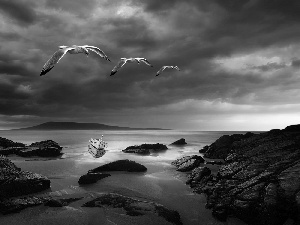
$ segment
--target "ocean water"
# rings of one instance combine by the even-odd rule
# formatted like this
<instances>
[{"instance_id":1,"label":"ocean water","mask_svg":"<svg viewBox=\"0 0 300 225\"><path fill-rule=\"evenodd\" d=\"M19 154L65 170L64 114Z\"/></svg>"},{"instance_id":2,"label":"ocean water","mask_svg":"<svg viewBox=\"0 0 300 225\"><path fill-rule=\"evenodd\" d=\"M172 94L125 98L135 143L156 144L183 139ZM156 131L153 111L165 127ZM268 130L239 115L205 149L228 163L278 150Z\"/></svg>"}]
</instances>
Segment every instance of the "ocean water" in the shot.
<instances>
[{"instance_id":1,"label":"ocean water","mask_svg":"<svg viewBox=\"0 0 300 225\"><path fill-rule=\"evenodd\" d=\"M200 224L223 224L240 225L244 223L232 217L227 223L219 222L212 217L211 211L205 208L206 199L204 195L194 194L190 188L185 183L187 174L176 171L170 162L185 155L199 154L199 150L204 146L210 144L224 134L243 133L246 132L211 132L189 131L161 130L155 131L151 130L135 131L81 131L77 130L65 131L15 131L0 131L0 137L4 137L14 141L30 144L37 141L48 140L53 140L63 147L63 155L61 159L49 160L35 160L26 158L14 157L9 157L16 165L22 169L42 174L48 177L51 181L51 189L46 191L47 194L62 196L77 193L101 193L112 192L157 202L162 204L171 209L177 210L180 213L183 223L187 225ZM146 166L148 170L144 173L111 172L112 176L99 181L95 184L86 186L78 186L78 180L81 175L86 174L88 170L92 169L104 164L121 159L128 159L133 160ZM139 145L144 143L150 144L159 143L164 144L168 146L168 150L158 153L146 156L124 153L121 151L131 145ZM108 144L107 152L102 158L93 158L88 152L88 141L91 137L96 138L100 137L104 134L104 139ZM188 144L183 147L170 146L169 144L181 138L185 138ZM15 218L12 214L4 217L0 217L0 225L4 222L9 224Z\"/></svg>"}]
</instances>

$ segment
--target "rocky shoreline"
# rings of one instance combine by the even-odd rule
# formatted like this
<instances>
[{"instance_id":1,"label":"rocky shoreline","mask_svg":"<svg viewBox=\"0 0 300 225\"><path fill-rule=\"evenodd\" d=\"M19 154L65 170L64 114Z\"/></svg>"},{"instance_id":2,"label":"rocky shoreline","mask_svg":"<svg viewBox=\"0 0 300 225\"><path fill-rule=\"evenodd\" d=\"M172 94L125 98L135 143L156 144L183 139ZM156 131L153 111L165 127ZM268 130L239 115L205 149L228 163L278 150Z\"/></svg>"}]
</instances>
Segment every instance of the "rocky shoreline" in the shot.
<instances>
[{"instance_id":1,"label":"rocky shoreline","mask_svg":"<svg viewBox=\"0 0 300 225\"><path fill-rule=\"evenodd\" d=\"M225 135L221 137L215 142L208 146L206 146L199 152L204 153L204 157L225 160L224 164L220 166L218 172L214 174L203 164L198 166L192 162L194 156L182 158L171 163L179 168L185 164L190 164L189 168L190 174L188 175L187 184L191 186L196 193L204 193L207 197L207 202L206 207L212 210L212 214L221 221L225 221L230 215L241 219L249 224L263 225L283 225L287 220L294 221L290 224L300 224L300 133L300 125L294 125L281 130L273 130L258 134L248 133L244 134Z\"/></svg>"},{"instance_id":2,"label":"rocky shoreline","mask_svg":"<svg viewBox=\"0 0 300 225\"><path fill-rule=\"evenodd\" d=\"M39 206L46 207L62 207L67 206L73 202L77 202L78 207L98 207L108 209L117 214L123 215L123 211L128 217L134 217L138 221L146 217L153 219L158 224L169 224L182 225L179 213L175 210L169 209L162 205L154 202L137 199L131 196L127 196L114 193L99 194L99 193L79 194L68 196L68 198L54 197L48 193L41 194L40 192L50 189L50 180L46 177L42 175L21 170L5 156L0 156L0 214L6 215L7 214L17 213L29 207ZM148 171L145 166L134 161L124 159L105 164L94 169L88 171L87 174L81 176L78 181L79 185L90 185L112 175L101 172L106 171L121 171L138 173ZM34 143L29 147L35 147L39 150L43 151L47 148L51 150L56 143L52 141L46 141ZM8 143L3 149L7 152L7 148L29 148L26 146L16 146L20 143L15 143L6 139L5 142ZM39 156L37 153L33 156ZM20 155L14 152L15 155Z\"/></svg>"}]
</instances>

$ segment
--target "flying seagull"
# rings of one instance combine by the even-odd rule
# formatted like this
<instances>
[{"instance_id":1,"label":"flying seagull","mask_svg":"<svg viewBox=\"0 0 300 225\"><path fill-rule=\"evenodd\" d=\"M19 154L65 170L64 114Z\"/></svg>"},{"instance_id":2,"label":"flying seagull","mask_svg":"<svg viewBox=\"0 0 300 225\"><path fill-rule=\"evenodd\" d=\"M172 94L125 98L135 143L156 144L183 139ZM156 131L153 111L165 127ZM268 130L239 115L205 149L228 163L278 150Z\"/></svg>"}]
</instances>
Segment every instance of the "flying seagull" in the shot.
<instances>
[{"instance_id":1,"label":"flying seagull","mask_svg":"<svg viewBox=\"0 0 300 225\"><path fill-rule=\"evenodd\" d=\"M170 69L168 68L172 69L175 69L179 71L181 70L177 67L179 66L163 66L156 74L156 76L161 75L159 74L167 68Z\"/></svg>"},{"instance_id":2,"label":"flying seagull","mask_svg":"<svg viewBox=\"0 0 300 225\"><path fill-rule=\"evenodd\" d=\"M59 61L67 52L71 54L76 54L83 53L87 55L88 57L89 53L88 49L89 50L94 52L103 58L109 61L111 61L110 60L102 50L97 47L93 46L86 45L80 46L74 45L70 47L68 46L59 46L59 50L57 50L45 64L42 69L40 76L44 75L52 69L56 63L60 62Z\"/></svg>"},{"instance_id":3,"label":"flying seagull","mask_svg":"<svg viewBox=\"0 0 300 225\"><path fill-rule=\"evenodd\" d=\"M121 59L118 63L112 70L110 76L114 75L117 71L127 63L131 63L136 62L138 63L143 62L147 65L153 67L149 62L147 59L143 58L121 58Z\"/></svg>"},{"instance_id":4,"label":"flying seagull","mask_svg":"<svg viewBox=\"0 0 300 225\"><path fill-rule=\"evenodd\" d=\"M145 64L151 67L153 67L153 65L151 65L149 61L145 58L135 58L135 59L138 63L139 65L140 62L144 62Z\"/></svg>"}]
</instances>

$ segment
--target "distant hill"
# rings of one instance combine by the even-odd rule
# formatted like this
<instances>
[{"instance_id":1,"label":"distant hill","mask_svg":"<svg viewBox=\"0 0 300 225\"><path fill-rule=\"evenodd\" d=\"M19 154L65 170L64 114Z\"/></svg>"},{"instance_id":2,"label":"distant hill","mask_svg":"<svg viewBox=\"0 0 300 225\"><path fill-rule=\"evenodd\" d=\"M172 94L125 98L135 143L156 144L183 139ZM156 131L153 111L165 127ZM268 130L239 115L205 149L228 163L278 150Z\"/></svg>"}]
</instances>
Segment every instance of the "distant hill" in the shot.
<instances>
[{"instance_id":1,"label":"distant hill","mask_svg":"<svg viewBox=\"0 0 300 225\"><path fill-rule=\"evenodd\" d=\"M87 123L67 122L47 122L42 124L30 127L17 129L20 130L168 130L170 129L152 128L134 128L126 127L112 126L103 124L93 123Z\"/></svg>"}]
</instances>

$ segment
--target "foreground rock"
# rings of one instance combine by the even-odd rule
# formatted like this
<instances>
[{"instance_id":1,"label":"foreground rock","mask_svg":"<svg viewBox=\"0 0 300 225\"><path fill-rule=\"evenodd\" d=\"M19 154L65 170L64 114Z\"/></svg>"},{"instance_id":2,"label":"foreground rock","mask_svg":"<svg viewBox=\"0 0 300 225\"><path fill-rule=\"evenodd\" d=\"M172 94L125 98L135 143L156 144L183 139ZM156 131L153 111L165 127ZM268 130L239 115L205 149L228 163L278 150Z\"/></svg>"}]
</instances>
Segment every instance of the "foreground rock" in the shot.
<instances>
[{"instance_id":1,"label":"foreground rock","mask_svg":"<svg viewBox=\"0 0 300 225\"><path fill-rule=\"evenodd\" d=\"M199 166L200 164L205 162L205 161L201 156L195 155L191 155L193 156L187 156L176 160L171 163L173 165L177 167L177 171L185 172L190 171Z\"/></svg>"},{"instance_id":2,"label":"foreground rock","mask_svg":"<svg viewBox=\"0 0 300 225\"><path fill-rule=\"evenodd\" d=\"M38 142L33 143L29 146L25 146L25 144L14 142L10 140L4 138L0 138L0 155L9 155L14 154L23 157L39 156L40 157L54 157L61 156L62 147L60 146L55 142L51 140L49 140Z\"/></svg>"},{"instance_id":3,"label":"foreground rock","mask_svg":"<svg viewBox=\"0 0 300 225\"><path fill-rule=\"evenodd\" d=\"M90 172L87 174L83 175L80 177L78 182L80 185L96 183L99 179L100 180L109 176L111 176L110 174L98 173L94 173Z\"/></svg>"},{"instance_id":4,"label":"foreground rock","mask_svg":"<svg viewBox=\"0 0 300 225\"><path fill-rule=\"evenodd\" d=\"M0 213L5 214L17 213L26 208L40 205L44 204L45 206L54 207L61 207L66 206L75 201L77 201L83 198L84 197L74 198L66 198L56 199L49 197L25 196L27 197L16 198L6 199L0 201Z\"/></svg>"},{"instance_id":5,"label":"foreground rock","mask_svg":"<svg viewBox=\"0 0 300 225\"><path fill-rule=\"evenodd\" d=\"M88 171L88 174L93 173L97 173L105 171L118 171L137 172L143 172L147 171L147 168L144 166L134 161L133 161L126 159L124 160L118 160L101 166L94 169Z\"/></svg>"},{"instance_id":6,"label":"foreground rock","mask_svg":"<svg viewBox=\"0 0 300 225\"><path fill-rule=\"evenodd\" d=\"M186 145L187 144L184 138L182 138L178 140L170 144L173 145Z\"/></svg>"},{"instance_id":7,"label":"foreground rock","mask_svg":"<svg viewBox=\"0 0 300 225\"><path fill-rule=\"evenodd\" d=\"M168 149L166 145L158 143L156 144L144 144L140 145L130 146L123 150L121 150L125 153L133 153L145 155L148 155L152 152L156 152L163 151Z\"/></svg>"},{"instance_id":8,"label":"foreground rock","mask_svg":"<svg viewBox=\"0 0 300 225\"><path fill-rule=\"evenodd\" d=\"M17 198L11 199L7 199L0 201L0 213L5 214L16 213L26 208L43 204L46 202L50 200L50 198L38 197L33 196L29 196L27 197Z\"/></svg>"},{"instance_id":9,"label":"foreground rock","mask_svg":"<svg viewBox=\"0 0 300 225\"><path fill-rule=\"evenodd\" d=\"M50 188L50 180L46 177L42 175L26 171L21 171L21 169L17 167L8 159L6 157L0 156L0 199L5 199L10 197L24 195L39 192Z\"/></svg>"},{"instance_id":10,"label":"foreground rock","mask_svg":"<svg viewBox=\"0 0 300 225\"><path fill-rule=\"evenodd\" d=\"M299 198L300 194L300 125L296 126L291 126L283 130L273 130L259 134L234 135L230 136L226 135L222 137L210 146L215 146L210 148L208 154L216 158L225 158L225 164L220 167L217 175L212 175L207 169L201 168L195 168L189 178L187 183L191 185L197 193L205 193L207 196L207 207L211 209L214 216L219 219L224 221L230 215L240 218L249 224L283 225L288 219L296 224L300 224L299 214L300 210Z\"/></svg>"},{"instance_id":11,"label":"foreground rock","mask_svg":"<svg viewBox=\"0 0 300 225\"><path fill-rule=\"evenodd\" d=\"M129 197L113 193L105 194L100 196L95 199L84 204L83 207L101 207L120 208L125 210L126 214L130 216L147 216L147 215L160 217L171 224L180 225L182 224L179 213L176 211L168 209L162 205L153 202L143 201ZM156 222L152 224L157 224Z\"/></svg>"}]
</instances>

